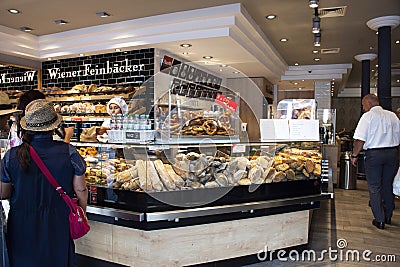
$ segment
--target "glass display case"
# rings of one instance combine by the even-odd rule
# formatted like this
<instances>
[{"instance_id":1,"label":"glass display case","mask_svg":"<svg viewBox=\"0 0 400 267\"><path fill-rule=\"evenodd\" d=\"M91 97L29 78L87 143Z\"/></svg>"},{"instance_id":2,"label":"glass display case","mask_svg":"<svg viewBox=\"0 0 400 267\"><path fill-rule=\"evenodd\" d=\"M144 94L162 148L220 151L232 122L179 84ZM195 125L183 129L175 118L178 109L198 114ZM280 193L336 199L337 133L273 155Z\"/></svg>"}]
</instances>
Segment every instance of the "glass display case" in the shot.
<instances>
[{"instance_id":1,"label":"glass display case","mask_svg":"<svg viewBox=\"0 0 400 267\"><path fill-rule=\"evenodd\" d=\"M210 95L200 95L196 97L196 90L192 95L184 94L177 94L173 93L178 88L173 88L157 99L155 103L154 111L155 129L157 133L156 139L158 143L199 143L200 139L208 138L217 143L235 142L239 141L240 122L239 115L239 95L222 88L218 91L209 92Z\"/></svg>"},{"instance_id":2,"label":"glass display case","mask_svg":"<svg viewBox=\"0 0 400 267\"><path fill-rule=\"evenodd\" d=\"M321 194L321 154L319 142L295 142L293 143L250 143L216 144L211 143L195 144L173 144L165 145L153 144L121 145L99 144L95 147L91 144L77 143L78 152L84 157L87 164L86 178L90 191L89 204L96 206L110 208L127 211L148 213L226 205L240 205L253 202L311 196L317 196Z\"/></svg>"}]
</instances>

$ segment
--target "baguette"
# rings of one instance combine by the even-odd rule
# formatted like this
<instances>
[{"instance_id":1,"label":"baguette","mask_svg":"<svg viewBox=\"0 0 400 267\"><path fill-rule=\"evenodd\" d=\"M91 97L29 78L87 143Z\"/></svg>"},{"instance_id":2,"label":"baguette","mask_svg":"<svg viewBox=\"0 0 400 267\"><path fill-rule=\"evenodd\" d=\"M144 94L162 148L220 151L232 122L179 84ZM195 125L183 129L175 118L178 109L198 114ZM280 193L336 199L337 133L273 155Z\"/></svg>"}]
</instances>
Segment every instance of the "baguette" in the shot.
<instances>
[{"instance_id":1,"label":"baguette","mask_svg":"<svg viewBox=\"0 0 400 267\"><path fill-rule=\"evenodd\" d=\"M147 180L151 181L152 188L156 191L162 191L164 187L156 170L153 162L151 161L147 161L147 174L149 179Z\"/></svg>"},{"instance_id":2,"label":"baguette","mask_svg":"<svg viewBox=\"0 0 400 267\"><path fill-rule=\"evenodd\" d=\"M154 161L154 165L159 175L161 181L168 190L172 190L176 189L176 186L173 179L172 179L164 166L163 162L159 159Z\"/></svg>"},{"instance_id":3,"label":"baguette","mask_svg":"<svg viewBox=\"0 0 400 267\"><path fill-rule=\"evenodd\" d=\"M172 179L173 180L175 185L180 187L184 186L185 182L182 177L177 174L174 170L172 166L169 164L164 164L164 166L169 175Z\"/></svg>"},{"instance_id":4,"label":"baguette","mask_svg":"<svg viewBox=\"0 0 400 267\"><path fill-rule=\"evenodd\" d=\"M147 191L151 191L152 189L151 182L149 181L148 183L147 178L146 165L144 161L142 160L137 160L135 165L137 169L139 180L138 184L141 189Z\"/></svg>"}]
</instances>

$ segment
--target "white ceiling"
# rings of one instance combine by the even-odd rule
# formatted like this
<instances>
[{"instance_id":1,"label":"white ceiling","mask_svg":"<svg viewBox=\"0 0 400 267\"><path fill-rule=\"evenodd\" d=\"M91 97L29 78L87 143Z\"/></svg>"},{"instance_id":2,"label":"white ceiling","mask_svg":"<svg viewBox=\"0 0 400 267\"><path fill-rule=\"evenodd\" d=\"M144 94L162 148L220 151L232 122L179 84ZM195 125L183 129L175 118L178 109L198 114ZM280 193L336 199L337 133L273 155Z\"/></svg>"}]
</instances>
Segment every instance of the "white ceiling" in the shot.
<instances>
[{"instance_id":1,"label":"white ceiling","mask_svg":"<svg viewBox=\"0 0 400 267\"><path fill-rule=\"evenodd\" d=\"M48 0L23 0L17 1L5 0L0 2L0 27L0 49L1 54L30 58L34 55L37 60L46 60L47 56L56 53L64 53L64 57L76 56L78 50L89 49L84 53L103 52L112 47L111 39L101 41L101 37L109 37L116 33L120 33L127 24L125 33L130 35L125 41L125 48L157 47L179 55L184 51L179 45L183 42L189 42L193 45L189 50L188 61L204 62L203 55L213 55L211 62L216 67L223 63L240 70L248 76L263 76L285 89L294 89L300 86L311 89L313 81L326 70L334 76L346 70L351 73L344 74L338 87L359 88L361 79L361 63L354 59L354 55L366 53L377 53L377 35L365 25L368 20L381 16L400 15L400 0L320 0L321 8L347 6L345 17L321 18L322 42L320 49L340 48L339 54L313 54L313 37L311 30L313 10L309 8L307 0L246 0L240 1L244 10L239 15L231 10L207 9L197 13L197 9L235 3L239 1L217 0L187 1L177 0L163 1L100 0L70 1ZM392 86L399 87L400 71L400 44L395 45L395 40L400 40L400 26L392 30ZM17 55L10 46L10 40L24 45ZM24 34L18 29L23 26L33 27L32 36ZM96 13L104 10L112 15L107 18L99 18ZM9 7L21 10L21 14L13 15L8 12ZM264 19L267 14L276 14L278 19L271 21ZM58 19L69 21L67 25L57 25L53 22ZM40 40L35 48L30 38ZM284 37L289 38L288 42L282 44L279 40ZM58 48L48 48L46 44L63 46ZM372 75L371 87L375 86L376 78ZM370 64L376 70L377 60ZM318 62L313 61L316 56L322 59ZM297 80L300 84L295 86L293 82ZM182 13L173 12L195 10ZM9 28L19 30L9 32ZM297 61L300 66L293 66ZM300 78L306 78L303 83ZM34 51L41 51L35 55ZM79 31L75 30L90 27Z\"/></svg>"}]
</instances>

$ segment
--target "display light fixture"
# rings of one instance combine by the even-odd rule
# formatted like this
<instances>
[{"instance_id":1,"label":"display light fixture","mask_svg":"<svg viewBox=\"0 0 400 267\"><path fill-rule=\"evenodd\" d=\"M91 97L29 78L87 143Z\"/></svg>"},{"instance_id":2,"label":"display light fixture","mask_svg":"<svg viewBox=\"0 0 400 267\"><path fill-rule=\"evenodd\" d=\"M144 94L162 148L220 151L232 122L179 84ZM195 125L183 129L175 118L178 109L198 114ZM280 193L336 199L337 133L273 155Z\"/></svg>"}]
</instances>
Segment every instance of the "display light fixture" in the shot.
<instances>
[{"instance_id":1,"label":"display light fixture","mask_svg":"<svg viewBox=\"0 0 400 267\"><path fill-rule=\"evenodd\" d=\"M319 33L321 29L320 28L320 21L321 21L318 13L318 9L316 8L314 9L315 11L313 20L312 33Z\"/></svg>"},{"instance_id":2,"label":"display light fixture","mask_svg":"<svg viewBox=\"0 0 400 267\"><path fill-rule=\"evenodd\" d=\"M8 12L12 14L18 14L21 12L19 10L15 9L8 9Z\"/></svg>"},{"instance_id":3,"label":"display light fixture","mask_svg":"<svg viewBox=\"0 0 400 267\"><path fill-rule=\"evenodd\" d=\"M314 46L319 47L321 44L321 33L315 33L314 36Z\"/></svg>"},{"instance_id":4,"label":"display light fixture","mask_svg":"<svg viewBox=\"0 0 400 267\"><path fill-rule=\"evenodd\" d=\"M310 0L309 3L309 7L312 8L318 8L319 4L319 1L317 0Z\"/></svg>"}]
</instances>

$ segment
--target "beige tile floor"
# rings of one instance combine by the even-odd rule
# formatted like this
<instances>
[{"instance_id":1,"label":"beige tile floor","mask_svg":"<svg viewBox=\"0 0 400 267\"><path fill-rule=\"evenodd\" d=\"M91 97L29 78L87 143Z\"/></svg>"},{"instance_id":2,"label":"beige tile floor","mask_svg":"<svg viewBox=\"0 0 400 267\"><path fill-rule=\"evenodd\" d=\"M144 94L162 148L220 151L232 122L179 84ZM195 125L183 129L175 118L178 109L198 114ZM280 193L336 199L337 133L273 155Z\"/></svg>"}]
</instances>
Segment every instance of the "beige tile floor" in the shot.
<instances>
[{"instance_id":1,"label":"beige tile floor","mask_svg":"<svg viewBox=\"0 0 400 267\"><path fill-rule=\"evenodd\" d=\"M321 261L291 261L283 262L277 259L267 262L261 262L256 264L248 265L246 267L254 267L321 266L400 266L400 201L396 199L396 207L392 220L392 225L386 225L385 230L380 230L372 226L372 213L368 205L369 198L366 180L357 180L357 190L345 190L336 188L334 199L329 200L322 202L320 209L314 211L307 250L312 250L316 252L317 258L321 255L321 250L330 248L343 252L343 260L331 260L327 254ZM345 254L353 251L360 254L360 261L346 260ZM379 262L375 260L375 255L382 258L394 257L395 262ZM363 259L362 254L365 250L370 250L372 254L366 257L372 259L369 262ZM339 249L337 243L340 239L346 240L347 244L346 248Z\"/></svg>"}]
</instances>

